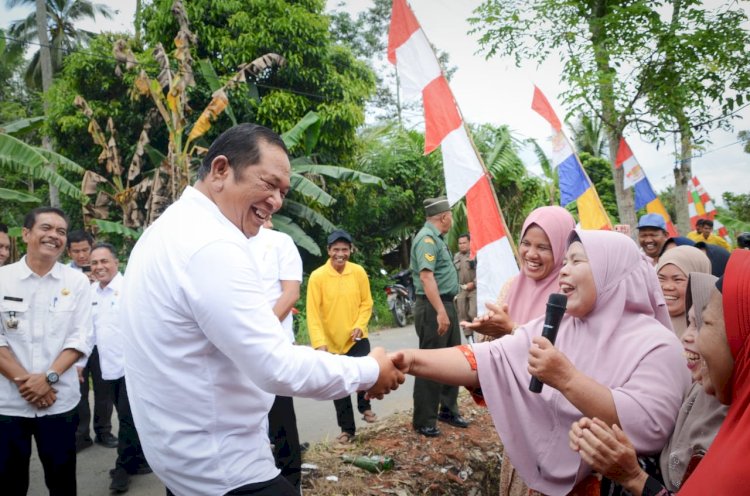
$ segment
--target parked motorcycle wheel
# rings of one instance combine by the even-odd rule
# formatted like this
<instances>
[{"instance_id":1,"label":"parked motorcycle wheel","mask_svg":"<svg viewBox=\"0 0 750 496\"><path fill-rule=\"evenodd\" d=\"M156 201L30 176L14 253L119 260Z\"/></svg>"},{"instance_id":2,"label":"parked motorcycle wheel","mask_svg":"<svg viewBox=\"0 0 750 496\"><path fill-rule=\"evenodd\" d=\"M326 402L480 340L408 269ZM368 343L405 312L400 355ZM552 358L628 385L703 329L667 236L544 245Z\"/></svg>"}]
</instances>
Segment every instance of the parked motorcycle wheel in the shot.
<instances>
[{"instance_id":1,"label":"parked motorcycle wheel","mask_svg":"<svg viewBox=\"0 0 750 496\"><path fill-rule=\"evenodd\" d=\"M395 323L398 327L402 327L406 325L407 321L406 308L406 302L403 296L398 296L395 301L394 307L392 311Z\"/></svg>"}]
</instances>

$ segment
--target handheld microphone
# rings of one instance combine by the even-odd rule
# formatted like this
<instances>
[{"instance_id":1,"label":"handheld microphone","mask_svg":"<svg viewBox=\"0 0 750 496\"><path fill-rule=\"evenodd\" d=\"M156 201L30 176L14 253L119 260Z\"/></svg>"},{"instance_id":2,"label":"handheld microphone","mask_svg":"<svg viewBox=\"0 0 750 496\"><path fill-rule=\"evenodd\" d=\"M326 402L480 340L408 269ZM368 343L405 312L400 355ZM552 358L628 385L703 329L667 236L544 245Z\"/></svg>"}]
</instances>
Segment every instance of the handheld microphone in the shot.
<instances>
[{"instance_id":1,"label":"handheld microphone","mask_svg":"<svg viewBox=\"0 0 750 496\"><path fill-rule=\"evenodd\" d=\"M549 296L547 304L542 336L548 339L554 345L561 320L565 312L567 301L567 296L559 293L554 293ZM544 384L537 377L532 377L530 382L529 389L531 392L540 393Z\"/></svg>"}]
</instances>

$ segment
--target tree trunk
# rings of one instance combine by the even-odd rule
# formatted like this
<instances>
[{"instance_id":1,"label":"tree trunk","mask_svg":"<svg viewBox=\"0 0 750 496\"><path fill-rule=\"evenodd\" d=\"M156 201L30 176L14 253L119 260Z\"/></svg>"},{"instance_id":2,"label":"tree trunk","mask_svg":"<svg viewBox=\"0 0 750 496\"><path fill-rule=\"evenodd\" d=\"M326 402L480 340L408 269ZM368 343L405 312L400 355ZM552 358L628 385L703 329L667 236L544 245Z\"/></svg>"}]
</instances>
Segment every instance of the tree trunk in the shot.
<instances>
[{"instance_id":1,"label":"tree trunk","mask_svg":"<svg viewBox=\"0 0 750 496\"><path fill-rule=\"evenodd\" d=\"M688 187L688 181L690 181L692 176L691 166L692 146L692 134L690 126L683 114L678 119L680 131L680 157L679 164L675 166L673 170L675 179L674 196L674 205L676 217L677 227L680 233L684 235L691 230L687 197Z\"/></svg>"},{"instance_id":2,"label":"tree trunk","mask_svg":"<svg viewBox=\"0 0 750 496\"><path fill-rule=\"evenodd\" d=\"M631 226L631 233L636 233L637 223L637 219L634 201L633 188L624 188L624 168L615 166L617 152L621 136L608 133L609 139L609 148L611 167L614 181L616 198L618 208L619 220L620 224L627 224Z\"/></svg>"},{"instance_id":3,"label":"tree trunk","mask_svg":"<svg viewBox=\"0 0 750 496\"><path fill-rule=\"evenodd\" d=\"M134 45L140 48L141 44L141 32L142 10L142 0L136 0L135 16L134 21Z\"/></svg>"},{"instance_id":4,"label":"tree trunk","mask_svg":"<svg viewBox=\"0 0 750 496\"><path fill-rule=\"evenodd\" d=\"M616 75L610 64L610 59L607 44L612 40L607 40L607 35L602 24L601 20L606 14L607 6L605 0L599 0L594 7L589 22L589 27L599 79L599 88L602 117L609 143L609 153L618 209L619 223L629 224L633 233L637 225L632 189L624 189L624 172L622 168L615 167L616 155L623 129L622 119L617 114L615 99L614 81Z\"/></svg>"},{"instance_id":5,"label":"tree trunk","mask_svg":"<svg viewBox=\"0 0 750 496\"><path fill-rule=\"evenodd\" d=\"M42 77L42 84L43 94L46 96L52 84L52 71L47 22L47 8L45 0L36 0L36 19L39 43L40 43L40 61ZM59 192L57 187L49 183L49 193L50 205L54 207L60 207ZM42 144L43 148L52 151L52 145L49 136L45 135L42 138ZM48 117L49 106L46 97L43 100L44 116ZM50 162L48 167L56 173L57 165Z\"/></svg>"}]
</instances>

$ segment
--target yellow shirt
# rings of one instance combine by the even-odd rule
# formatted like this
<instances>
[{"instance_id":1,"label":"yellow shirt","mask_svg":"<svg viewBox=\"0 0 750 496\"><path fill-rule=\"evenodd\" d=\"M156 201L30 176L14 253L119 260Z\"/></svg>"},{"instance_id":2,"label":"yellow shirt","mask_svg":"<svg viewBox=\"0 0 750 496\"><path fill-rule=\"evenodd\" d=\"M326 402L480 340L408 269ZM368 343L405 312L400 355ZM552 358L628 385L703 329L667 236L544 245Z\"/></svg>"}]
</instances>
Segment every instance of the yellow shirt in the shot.
<instances>
[{"instance_id":1,"label":"yellow shirt","mask_svg":"<svg viewBox=\"0 0 750 496\"><path fill-rule=\"evenodd\" d=\"M351 339L351 332L356 328L362 329L363 338L367 337L367 325L371 317L373 302L368 277L364 269L358 264L347 262L341 274L332 267L330 259L326 264L313 271L308 281L306 309L308 330L312 348L327 346L329 353L344 354L356 343Z\"/></svg>"},{"instance_id":2,"label":"yellow shirt","mask_svg":"<svg viewBox=\"0 0 750 496\"><path fill-rule=\"evenodd\" d=\"M695 242L702 242L719 246L731 252L731 248L727 242L722 237L712 234L710 234L708 238L704 238L702 234L695 231L691 231L686 235L689 239Z\"/></svg>"}]
</instances>

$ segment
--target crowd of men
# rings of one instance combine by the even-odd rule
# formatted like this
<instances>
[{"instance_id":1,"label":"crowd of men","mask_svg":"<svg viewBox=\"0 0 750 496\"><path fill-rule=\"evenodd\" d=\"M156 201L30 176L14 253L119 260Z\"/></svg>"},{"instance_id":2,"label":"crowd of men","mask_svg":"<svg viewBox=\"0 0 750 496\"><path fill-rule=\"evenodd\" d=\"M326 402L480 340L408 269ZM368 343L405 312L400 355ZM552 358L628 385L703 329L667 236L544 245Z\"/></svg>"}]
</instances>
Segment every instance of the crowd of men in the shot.
<instances>
[{"instance_id":1,"label":"crowd of men","mask_svg":"<svg viewBox=\"0 0 750 496\"><path fill-rule=\"evenodd\" d=\"M290 163L281 137L262 126L243 124L224 132L210 147L198 172L198 179L142 236L128 258L127 276L120 274L118 249L107 243L97 243L84 231L69 232L66 213L50 206L34 209L26 216L21 234L28 250L20 261L0 267L0 486L5 494L27 494L31 439L35 438L50 494L76 494L76 453L95 443L118 450L110 490L127 492L131 475L155 472L167 487L167 494L300 494L300 445L292 399L293 395L333 401L341 433L336 441L349 444L356 434L351 393L357 393L357 408L365 422L377 421L369 399L380 398L403 383L404 377L381 348L372 348L367 333L373 302L366 270L350 261L355 242L347 231L336 229L327 239L328 261L309 275L306 310L311 347L295 346L291 313L300 296L303 264L291 238L272 229L272 214L279 209L290 186ZM460 322L476 317L476 266L469 254L470 234L459 236L459 253L453 256L443 238L454 222L447 198L439 197L424 200L426 222L413 239L410 265L415 286L415 326L421 349L457 346L461 340ZM458 388L419 378L415 379L413 429L425 437L441 436L438 421L462 428L469 426L457 408ZM644 253L657 261L669 239L664 218L651 213L640 218L638 238ZM687 236L705 250L720 243L703 225ZM0 266L9 258L7 228L0 228ZM120 419L117 439L112 433L111 416L114 406ZM90 381L94 390L93 440L91 436ZM58 261L66 248L71 261L67 266Z\"/></svg>"}]
</instances>

